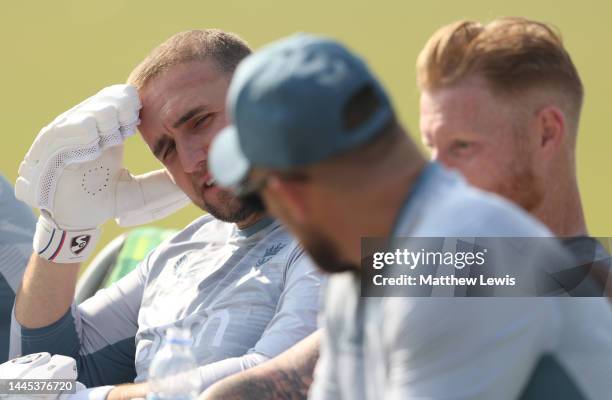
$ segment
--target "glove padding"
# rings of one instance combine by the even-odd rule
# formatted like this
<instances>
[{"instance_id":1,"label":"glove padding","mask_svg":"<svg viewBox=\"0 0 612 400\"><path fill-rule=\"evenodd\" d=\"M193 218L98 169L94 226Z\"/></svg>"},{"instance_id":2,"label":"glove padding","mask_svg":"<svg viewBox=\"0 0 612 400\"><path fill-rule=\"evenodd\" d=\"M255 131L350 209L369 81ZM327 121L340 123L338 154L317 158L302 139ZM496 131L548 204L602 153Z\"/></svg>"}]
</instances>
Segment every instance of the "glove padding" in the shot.
<instances>
[{"instance_id":1,"label":"glove padding","mask_svg":"<svg viewBox=\"0 0 612 400\"><path fill-rule=\"evenodd\" d=\"M34 248L40 256L54 262L68 263L84 261L91 254L100 235L99 226L110 218L115 218L121 226L147 223L164 217L186 205L189 201L185 194L177 188L163 169L137 177L132 176L123 166L123 140L134 134L139 121L140 101L136 89L129 85L112 85L59 116L50 124L41 130L20 166L15 188L16 197L33 207L40 208L41 214L34 239Z\"/></svg>"},{"instance_id":2,"label":"glove padding","mask_svg":"<svg viewBox=\"0 0 612 400\"><path fill-rule=\"evenodd\" d=\"M77 370L76 361L71 357L60 355L52 355L46 352L35 353L12 359L0 365L0 379L8 380L25 385L27 381L21 380L50 380L51 384L60 380L73 381L67 382L62 387L57 384L56 389L68 391L67 392L45 393L43 394L31 393L27 395L27 399L54 400L65 400L72 399L73 395L69 393L74 389L74 393L86 389L84 385L76 381L77 377ZM11 394L10 388L4 387L3 393L0 393L0 399L13 400L21 400L26 398L26 394L17 389Z\"/></svg>"}]
</instances>

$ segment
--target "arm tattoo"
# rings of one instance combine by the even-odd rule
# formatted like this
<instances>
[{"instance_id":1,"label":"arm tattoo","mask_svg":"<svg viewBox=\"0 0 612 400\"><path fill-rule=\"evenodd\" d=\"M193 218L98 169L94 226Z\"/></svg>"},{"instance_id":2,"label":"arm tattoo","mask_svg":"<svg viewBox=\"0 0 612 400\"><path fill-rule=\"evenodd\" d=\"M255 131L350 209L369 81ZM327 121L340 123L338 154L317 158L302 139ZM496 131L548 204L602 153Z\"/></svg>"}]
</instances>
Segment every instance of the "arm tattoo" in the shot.
<instances>
[{"instance_id":1,"label":"arm tattoo","mask_svg":"<svg viewBox=\"0 0 612 400\"><path fill-rule=\"evenodd\" d=\"M309 388L313 380L313 371L319 356L318 340L315 347L311 347L299 352L289 359L274 363L274 359L270 361L252 369L243 373L228 378L217 385L210 397L206 396L200 399L207 399L240 400L250 398L261 400L303 400L307 398Z\"/></svg>"}]
</instances>

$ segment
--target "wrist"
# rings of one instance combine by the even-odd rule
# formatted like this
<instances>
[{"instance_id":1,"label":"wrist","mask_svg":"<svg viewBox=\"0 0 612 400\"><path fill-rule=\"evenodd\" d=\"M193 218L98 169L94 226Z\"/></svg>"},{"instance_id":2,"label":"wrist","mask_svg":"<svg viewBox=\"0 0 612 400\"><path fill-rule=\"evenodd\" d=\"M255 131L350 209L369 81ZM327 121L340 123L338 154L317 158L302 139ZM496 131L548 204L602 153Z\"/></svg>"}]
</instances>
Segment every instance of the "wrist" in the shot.
<instances>
[{"instance_id":1,"label":"wrist","mask_svg":"<svg viewBox=\"0 0 612 400\"><path fill-rule=\"evenodd\" d=\"M60 228L49 218L41 213L36 226L36 230L33 241L33 247L35 252L41 257L51 262L58 263L79 263L85 261L91 254L94 250L101 233L101 228L73 230L68 230Z\"/></svg>"}]
</instances>

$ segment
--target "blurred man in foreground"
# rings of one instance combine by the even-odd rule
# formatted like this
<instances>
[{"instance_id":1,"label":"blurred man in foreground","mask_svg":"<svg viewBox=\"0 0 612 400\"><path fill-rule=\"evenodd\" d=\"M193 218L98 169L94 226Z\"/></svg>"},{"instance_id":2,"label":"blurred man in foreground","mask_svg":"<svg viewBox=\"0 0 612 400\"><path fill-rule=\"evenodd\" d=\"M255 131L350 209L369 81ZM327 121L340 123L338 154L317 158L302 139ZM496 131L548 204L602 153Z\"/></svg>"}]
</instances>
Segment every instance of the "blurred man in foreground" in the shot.
<instances>
[{"instance_id":1,"label":"blurred man in foreground","mask_svg":"<svg viewBox=\"0 0 612 400\"><path fill-rule=\"evenodd\" d=\"M567 237L564 241L573 254L584 261L586 274L591 261L608 257L601 245L588 237L575 175L575 156L576 134L583 92L579 76L558 35L546 25L518 18L496 20L484 26L475 22L462 21L445 26L432 36L419 57L417 70L419 86L424 92L421 98L421 129L424 143L433 149L433 157L452 168L459 169L473 185L496 193L516 202L542 221L557 235ZM320 331L280 356L253 369L227 378L214 385L205 398L238 398L246 393L257 393L261 399L278 399L292 395L305 399L311 380L311 374L317 359ZM489 75L501 84L507 83L505 90L494 96L481 74L474 74L477 64L484 70L487 64L498 66ZM518 140L529 134L542 137L542 124L529 123L528 119L538 116L546 116L555 128L550 130L545 140ZM549 148L553 144L552 156L540 157L538 177L533 170L534 155L538 143ZM591 271L600 283L608 277L608 269L595 262ZM601 294L601 284L588 286L588 295ZM543 186L558 186L550 194ZM534 107L540 106L540 113L535 112ZM539 126L540 132L529 131ZM558 164L543 168L542 164ZM549 173L549 177L542 176L543 171Z\"/></svg>"},{"instance_id":2,"label":"blurred man in foreground","mask_svg":"<svg viewBox=\"0 0 612 400\"><path fill-rule=\"evenodd\" d=\"M279 216L299 238L320 267L332 273L326 300L322 348L310 397L317 399L367 399L420 397L437 398L481 398L512 399L520 394L539 358L548 352L571 357L570 375L592 398L601 398L612 389L604 371L610 368L612 339L603 337L589 349L581 349L579 356L572 357L582 344L574 338L589 333L582 323L583 308L567 309L559 299L434 299L392 297L360 298L362 257L360 243L362 236L436 236L548 236L550 232L510 203L466 186L460 177L435 163L427 164L399 124L383 90L362 62L336 42L306 35L292 37L266 47L241 63L230 87L228 101L233 124L214 140L208 161L215 179L254 202L260 194L271 214ZM602 298L587 311L599 317L597 330L605 331L612 328L610 310ZM575 331L569 333L559 327L569 323ZM467 384L478 376L478 386Z\"/></svg>"},{"instance_id":3,"label":"blurred man in foreground","mask_svg":"<svg viewBox=\"0 0 612 400\"><path fill-rule=\"evenodd\" d=\"M146 396L149 365L162 344L165 330L172 327L187 329L193 340L193 350L203 388L225 376L247 369L282 352L316 329L320 274L287 231L258 207L247 204L216 185L207 170L206 157L211 138L227 124L224 97L236 65L251 51L238 36L215 30L181 32L160 45L130 74L129 85L113 85L63 114L42 130L21 166L16 191L20 197L43 209L34 242L35 250L16 301L13 355L44 351L71 356L77 360L79 380L89 386L110 385L135 381L140 384L92 389L99 398L116 399ZM165 195L172 200L174 191L187 196L207 213L155 249L132 273L78 306L73 303L74 286L81 263L99 235L98 225L111 217L140 224L164 216L179 200L160 205ZM123 138L133 133L138 122L141 134L156 157L163 163L167 170L134 178L121 168Z\"/></svg>"}]
</instances>

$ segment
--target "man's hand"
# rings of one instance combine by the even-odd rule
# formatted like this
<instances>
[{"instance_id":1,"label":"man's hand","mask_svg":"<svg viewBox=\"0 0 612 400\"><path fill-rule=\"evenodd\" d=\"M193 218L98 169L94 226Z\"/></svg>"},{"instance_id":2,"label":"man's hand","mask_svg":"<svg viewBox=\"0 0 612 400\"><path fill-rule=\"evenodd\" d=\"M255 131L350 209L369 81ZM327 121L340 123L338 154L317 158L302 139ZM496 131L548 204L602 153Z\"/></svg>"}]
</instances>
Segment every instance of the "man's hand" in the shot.
<instances>
[{"instance_id":1,"label":"man's hand","mask_svg":"<svg viewBox=\"0 0 612 400\"><path fill-rule=\"evenodd\" d=\"M145 383L131 384L122 385L114 387L107 395L106 400L124 400L145 398L149 392L148 386L146 382Z\"/></svg>"},{"instance_id":2,"label":"man's hand","mask_svg":"<svg viewBox=\"0 0 612 400\"><path fill-rule=\"evenodd\" d=\"M16 197L41 210L33 243L34 253L25 272L23 282L16 299L15 316L22 327L33 328L47 326L62 317L71 305L80 262L84 261L93 250L100 234L100 225L110 218L116 218L123 225L147 223L166 216L189 202L187 198L176 186L164 170L155 171L135 178L123 166L123 140L135 132L139 119L140 101L136 89L128 85L110 86L59 116L40 131L20 166L15 189Z\"/></svg>"},{"instance_id":3,"label":"man's hand","mask_svg":"<svg viewBox=\"0 0 612 400\"><path fill-rule=\"evenodd\" d=\"M44 259L59 263L74 263L84 261L93 250L100 234L99 226L110 218L115 218L122 226L146 223L163 217L188 203L187 197L177 188L163 169L135 178L123 166L123 141L134 133L139 122L140 101L136 89L129 85L112 85L59 116L50 124L41 130L20 166L15 189L16 197L41 210L41 214L34 239L34 249Z\"/></svg>"}]
</instances>

